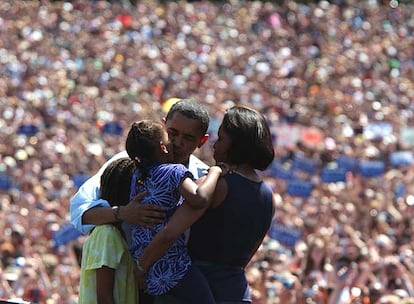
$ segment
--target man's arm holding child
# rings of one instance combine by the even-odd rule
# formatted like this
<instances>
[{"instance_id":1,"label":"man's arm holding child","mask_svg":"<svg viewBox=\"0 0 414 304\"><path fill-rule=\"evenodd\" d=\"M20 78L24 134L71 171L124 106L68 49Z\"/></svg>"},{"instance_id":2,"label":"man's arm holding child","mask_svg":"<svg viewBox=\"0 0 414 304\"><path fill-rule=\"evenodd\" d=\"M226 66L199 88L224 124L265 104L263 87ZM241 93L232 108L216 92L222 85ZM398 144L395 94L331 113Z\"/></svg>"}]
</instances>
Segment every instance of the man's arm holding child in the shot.
<instances>
[{"instance_id":1,"label":"man's arm holding child","mask_svg":"<svg viewBox=\"0 0 414 304\"><path fill-rule=\"evenodd\" d=\"M105 167L112 161L125 155L125 151L117 154L104 164L98 172L81 185L77 192L72 198L70 204L70 220L73 226L83 234L87 234L97 225L113 223L121 220L131 224L147 227L152 227L154 224L162 222L165 216L161 206L139 204L138 201L144 197L146 193L141 193L136 197L126 206L111 208L109 204L106 200L100 199L100 192L99 188L101 175Z\"/></svg>"}]
</instances>

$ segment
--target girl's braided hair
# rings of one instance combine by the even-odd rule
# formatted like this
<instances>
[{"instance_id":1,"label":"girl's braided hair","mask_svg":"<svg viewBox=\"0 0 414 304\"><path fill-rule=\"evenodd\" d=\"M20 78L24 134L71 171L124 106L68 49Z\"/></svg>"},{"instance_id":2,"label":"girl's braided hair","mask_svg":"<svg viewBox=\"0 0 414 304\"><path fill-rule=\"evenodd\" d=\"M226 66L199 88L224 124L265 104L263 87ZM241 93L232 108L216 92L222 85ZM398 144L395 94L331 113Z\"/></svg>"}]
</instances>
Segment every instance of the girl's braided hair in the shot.
<instances>
[{"instance_id":1,"label":"girl's braided hair","mask_svg":"<svg viewBox=\"0 0 414 304\"><path fill-rule=\"evenodd\" d=\"M139 170L141 174L138 182L142 184L148 175L148 166L154 163L156 152L159 148L163 138L164 126L160 123L149 120L141 120L132 124L128 133L126 141L126 150L130 158L135 161L135 165Z\"/></svg>"},{"instance_id":2,"label":"girl's braided hair","mask_svg":"<svg viewBox=\"0 0 414 304\"><path fill-rule=\"evenodd\" d=\"M118 205L124 205L128 204L130 195L130 184L132 175L135 169L135 162L129 158L126 157L115 160L108 165L105 169L101 177L101 183L100 188L101 194L101 198L107 200L111 206Z\"/></svg>"}]
</instances>

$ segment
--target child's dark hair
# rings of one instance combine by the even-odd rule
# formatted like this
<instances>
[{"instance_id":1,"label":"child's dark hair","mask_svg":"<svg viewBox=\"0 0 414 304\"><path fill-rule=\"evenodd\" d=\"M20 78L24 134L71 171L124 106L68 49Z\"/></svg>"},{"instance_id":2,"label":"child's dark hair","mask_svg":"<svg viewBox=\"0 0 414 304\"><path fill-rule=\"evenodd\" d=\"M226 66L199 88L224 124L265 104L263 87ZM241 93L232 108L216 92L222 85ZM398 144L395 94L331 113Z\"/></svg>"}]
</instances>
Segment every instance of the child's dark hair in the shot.
<instances>
[{"instance_id":1,"label":"child's dark hair","mask_svg":"<svg viewBox=\"0 0 414 304\"><path fill-rule=\"evenodd\" d=\"M115 160L108 165L105 169L101 177L101 183L100 188L101 194L101 198L107 200L111 206L118 205L125 205L129 203L130 197L130 190L131 178L133 173L135 169L135 165L134 161L126 157Z\"/></svg>"},{"instance_id":2,"label":"child's dark hair","mask_svg":"<svg viewBox=\"0 0 414 304\"><path fill-rule=\"evenodd\" d=\"M160 123L149 120L141 120L132 124L128 133L126 141L126 150L130 158L135 161L136 167L139 169L141 174L140 181L145 180L147 173L146 166L155 162L156 148L158 150L163 139L164 126Z\"/></svg>"},{"instance_id":3,"label":"child's dark hair","mask_svg":"<svg viewBox=\"0 0 414 304\"><path fill-rule=\"evenodd\" d=\"M221 127L231 136L232 145L229 154L229 163L236 164L248 163L256 169L265 170L274 159L274 149L270 129L263 115L253 109L243 106L236 106L227 110L224 116Z\"/></svg>"}]
</instances>

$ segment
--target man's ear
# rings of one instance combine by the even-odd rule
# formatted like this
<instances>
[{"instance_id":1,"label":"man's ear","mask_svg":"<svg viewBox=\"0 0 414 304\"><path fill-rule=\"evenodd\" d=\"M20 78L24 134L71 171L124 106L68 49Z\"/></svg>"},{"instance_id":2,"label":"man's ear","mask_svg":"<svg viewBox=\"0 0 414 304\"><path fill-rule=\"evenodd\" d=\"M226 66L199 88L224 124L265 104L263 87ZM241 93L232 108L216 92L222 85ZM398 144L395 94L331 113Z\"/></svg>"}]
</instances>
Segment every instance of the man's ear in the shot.
<instances>
[{"instance_id":1,"label":"man's ear","mask_svg":"<svg viewBox=\"0 0 414 304\"><path fill-rule=\"evenodd\" d=\"M166 154L170 153L169 152L165 144L161 142L160 145L160 149L162 153Z\"/></svg>"},{"instance_id":2,"label":"man's ear","mask_svg":"<svg viewBox=\"0 0 414 304\"><path fill-rule=\"evenodd\" d=\"M205 143L209 138L209 134L205 134L200 140L198 147L199 148L205 144Z\"/></svg>"}]
</instances>

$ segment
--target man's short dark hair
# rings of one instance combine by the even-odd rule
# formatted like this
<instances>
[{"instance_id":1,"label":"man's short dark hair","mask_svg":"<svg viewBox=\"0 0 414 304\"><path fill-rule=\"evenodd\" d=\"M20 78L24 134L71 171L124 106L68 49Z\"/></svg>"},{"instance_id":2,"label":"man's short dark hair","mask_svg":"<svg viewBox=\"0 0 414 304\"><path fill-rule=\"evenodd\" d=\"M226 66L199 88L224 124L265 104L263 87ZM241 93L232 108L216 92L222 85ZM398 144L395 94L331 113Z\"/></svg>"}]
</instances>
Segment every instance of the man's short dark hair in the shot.
<instances>
[{"instance_id":1,"label":"man's short dark hair","mask_svg":"<svg viewBox=\"0 0 414 304\"><path fill-rule=\"evenodd\" d=\"M207 133L209 125L209 120L210 122L208 111L199 103L193 99L181 99L173 104L168 112L166 116L166 120L171 119L173 115L177 112L191 119L198 120L200 122L201 130L203 134Z\"/></svg>"}]
</instances>

